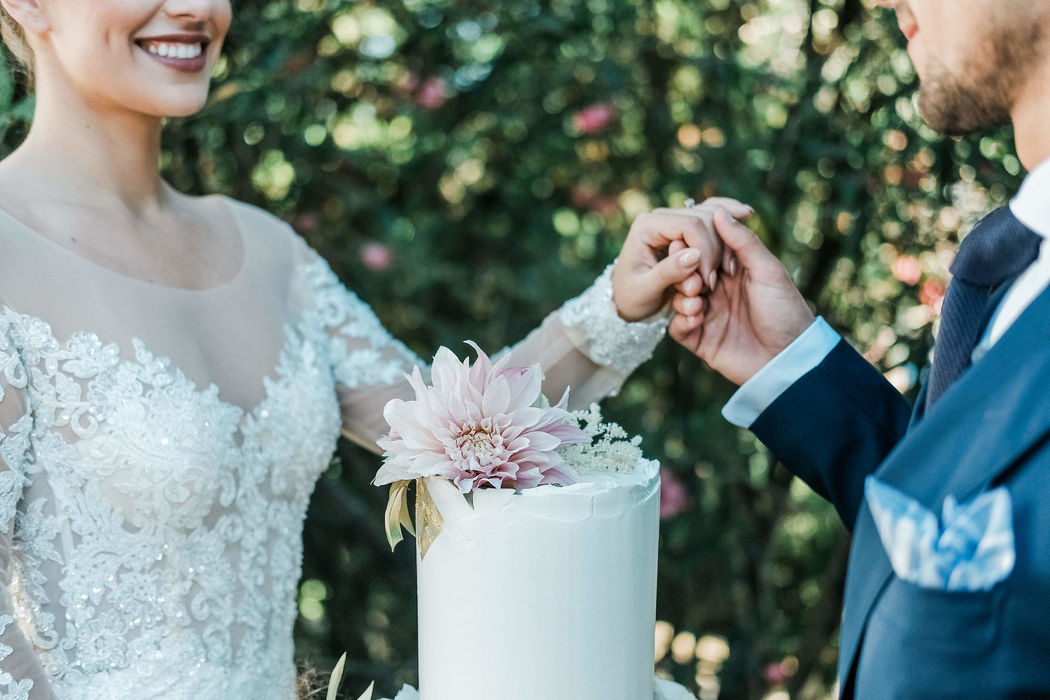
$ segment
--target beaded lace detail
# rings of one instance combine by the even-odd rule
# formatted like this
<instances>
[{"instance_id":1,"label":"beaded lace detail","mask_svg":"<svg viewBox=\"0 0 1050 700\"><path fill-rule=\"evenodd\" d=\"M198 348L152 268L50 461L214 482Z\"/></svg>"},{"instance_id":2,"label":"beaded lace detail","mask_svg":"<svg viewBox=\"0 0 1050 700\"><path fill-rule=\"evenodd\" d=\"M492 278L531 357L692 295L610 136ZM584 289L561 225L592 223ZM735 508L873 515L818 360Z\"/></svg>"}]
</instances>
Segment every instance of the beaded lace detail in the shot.
<instances>
[{"instance_id":1,"label":"beaded lace detail","mask_svg":"<svg viewBox=\"0 0 1050 700\"><path fill-rule=\"evenodd\" d=\"M8 387L25 388L32 413L8 428L1 445L9 470L0 473L0 519L14 523L11 589L15 612L58 694L64 697L194 697L293 697L292 629L301 559L301 526L315 481L329 462L341 424L335 381L395 382L414 358L384 331L367 306L345 290L324 263L314 263L304 273L316 303L289 327L275 376L265 379L266 396L250 413L220 400L215 384L199 390L180 370L135 339L133 361L121 361L118 347L84 331L61 343L43 321L2 308L0 317L0 371ZM26 697L33 681L18 681L0 674L0 698ZM379 350L395 345L394 359L381 359ZM12 624L12 615L1 615L0 630ZM0 662L12 649L0 644Z\"/></svg>"},{"instance_id":2,"label":"beaded lace detail","mask_svg":"<svg viewBox=\"0 0 1050 700\"><path fill-rule=\"evenodd\" d=\"M613 299L612 274L614 264L608 267L592 286L577 298L566 303L561 311L561 317L566 326L577 326L585 332L591 343L586 353L597 364L612 367L627 375L652 356L653 350L665 334L671 315L665 311L658 314L649 320L638 322L628 322L619 317Z\"/></svg>"},{"instance_id":3,"label":"beaded lace detail","mask_svg":"<svg viewBox=\"0 0 1050 700\"><path fill-rule=\"evenodd\" d=\"M0 304L0 403L21 405L25 414L0 422L0 528L0 585L0 700L34 698L294 698L293 629L302 550L302 524L314 484L330 460L341 427L373 445L385 400L402 393L402 377L419 359L385 331L369 307L345 288L322 260L315 257L297 266L292 284L305 302L284 326L283 346L275 370L263 380L264 397L249 410L223 400L215 383L202 388L136 337L125 348L85 330L59 340L45 321ZM599 320L603 311L587 308L612 297L593 290L569 305L592 339L599 363L616 348L638 348L602 334L634 325ZM524 362L562 343L568 348L553 360L572 381L591 376L565 358L576 352L556 315L548 333L519 344ZM627 356L616 355L617 368L627 368Z\"/></svg>"}]
</instances>

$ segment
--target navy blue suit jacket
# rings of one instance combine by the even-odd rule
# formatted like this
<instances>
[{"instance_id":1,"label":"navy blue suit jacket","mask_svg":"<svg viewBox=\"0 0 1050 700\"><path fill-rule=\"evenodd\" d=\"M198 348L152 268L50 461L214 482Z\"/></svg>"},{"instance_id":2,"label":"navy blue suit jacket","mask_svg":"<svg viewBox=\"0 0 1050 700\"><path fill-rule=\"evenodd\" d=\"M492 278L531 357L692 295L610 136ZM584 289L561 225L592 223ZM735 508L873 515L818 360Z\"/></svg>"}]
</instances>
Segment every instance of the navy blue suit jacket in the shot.
<instances>
[{"instance_id":1,"label":"navy blue suit jacket","mask_svg":"<svg viewBox=\"0 0 1050 700\"><path fill-rule=\"evenodd\" d=\"M981 361L964 372L925 416L922 394L914 415L901 395L845 341L836 346L824 361L790 387L760 415L751 429L791 470L833 503L853 536L847 576L840 639L839 677L843 697L861 700L892 698L1050 698L1050 289L1039 295ZM1009 577L987 592L948 592L925 589L896 577L863 497L865 476L872 474L938 513L949 493L963 503L984 490L1003 484L1012 496L1016 563Z\"/></svg>"}]
</instances>

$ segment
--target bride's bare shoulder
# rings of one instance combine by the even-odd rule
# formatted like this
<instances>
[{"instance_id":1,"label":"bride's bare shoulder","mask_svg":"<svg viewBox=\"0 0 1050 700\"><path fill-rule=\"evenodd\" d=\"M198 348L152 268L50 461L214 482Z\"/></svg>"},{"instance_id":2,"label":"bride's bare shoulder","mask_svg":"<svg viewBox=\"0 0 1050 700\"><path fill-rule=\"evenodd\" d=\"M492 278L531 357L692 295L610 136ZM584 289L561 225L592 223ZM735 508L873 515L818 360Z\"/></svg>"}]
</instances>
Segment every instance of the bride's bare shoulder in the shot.
<instances>
[{"instance_id":1,"label":"bride's bare shoulder","mask_svg":"<svg viewBox=\"0 0 1050 700\"><path fill-rule=\"evenodd\" d=\"M209 194L197 198L202 207L209 207L217 215L227 214L236 217L238 225L248 233L285 239L290 235L295 235L289 224L283 220L262 207L221 194Z\"/></svg>"},{"instance_id":2,"label":"bride's bare shoulder","mask_svg":"<svg viewBox=\"0 0 1050 700\"><path fill-rule=\"evenodd\" d=\"M293 228L290 224L262 207L221 194L212 194L195 198L202 212L208 212L213 221L227 221L238 230L245 241L250 241L255 250L265 251L267 256L275 265L286 264L297 264L309 256L309 246Z\"/></svg>"},{"instance_id":3,"label":"bride's bare shoulder","mask_svg":"<svg viewBox=\"0 0 1050 700\"><path fill-rule=\"evenodd\" d=\"M42 197L38 186L32 181L24 177L20 177L17 171L5 166L7 161L0 161L0 211L14 218L31 226L40 222L38 214L42 211L39 202L48 200Z\"/></svg>"}]
</instances>

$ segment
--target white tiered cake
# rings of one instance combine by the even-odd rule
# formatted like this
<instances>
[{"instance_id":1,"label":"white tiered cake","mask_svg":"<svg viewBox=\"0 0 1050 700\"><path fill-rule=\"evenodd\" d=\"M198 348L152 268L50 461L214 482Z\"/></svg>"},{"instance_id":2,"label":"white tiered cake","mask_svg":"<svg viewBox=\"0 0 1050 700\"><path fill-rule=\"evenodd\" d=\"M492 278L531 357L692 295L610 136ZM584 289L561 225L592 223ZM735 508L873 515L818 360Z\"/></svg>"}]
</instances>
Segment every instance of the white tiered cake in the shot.
<instances>
[{"instance_id":1,"label":"white tiered cake","mask_svg":"<svg viewBox=\"0 0 1050 700\"><path fill-rule=\"evenodd\" d=\"M567 395L554 407L540 393L542 371L538 365L525 368L505 367L505 358L494 365L477 346L478 359L472 368L443 347L434 358L434 386L426 386L418 370L411 377L415 401L391 400L384 412L392 431L380 443L386 459L374 483L391 486L387 511L387 534L393 547L401 538L401 525L412 528L405 497L411 480L417 481L416 522L424 554L418 555L419 639L419 691L404 687L395 700L693 700L684 688L653 677L660 492L659 464L641 457L640 438L629 438L619 425L602 423L598 406L571 414L566 411Z\"/></svg>"},{"instance_id":2,"label":"white tiered cake","mask_svg":"<svg viewBox=\"0 0 1050 700\"><path fill-rule=\"evenodd\" d=\"M659 509L658 463L642 459L632 473L588 473L570 487L545 486L522 491L487 489L473 493L473 509L451 483L431 477L426 484L445 521L443 529L418 567L420 700L645 700L669 696L667 687L654 694L653 661Z\"/></svg>"}]
</instances>

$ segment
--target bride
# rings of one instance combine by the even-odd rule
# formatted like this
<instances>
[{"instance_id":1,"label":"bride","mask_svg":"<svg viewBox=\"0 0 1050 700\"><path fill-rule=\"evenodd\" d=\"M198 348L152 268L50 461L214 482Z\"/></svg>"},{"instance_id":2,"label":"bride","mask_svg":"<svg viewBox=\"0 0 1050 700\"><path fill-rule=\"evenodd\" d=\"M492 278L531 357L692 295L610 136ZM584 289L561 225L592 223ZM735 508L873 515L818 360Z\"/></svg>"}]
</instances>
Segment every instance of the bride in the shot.
<instances>
[{"instance_id":1,"label":"bride","mask_svg":"<svg viewBox=\"0 0 1050 700\"><path fill-rule=\"evenodd\" d=\"M293 627L304 515L315 481L328 463L340 431L372 449L384 429L382 407L410 390L401 376L419 362L286 224L255 207L217 195L194 197L177 192L159 177L162 118L196 113L206 102L210 75L231 20L230 0L1 0L3 38L36 83L36 114L26 141L0 164L0 581L0 698L286 698L294 695ZM633 225L616 267L511 349L516 364L542 363L549 396L571 384L576 405L613 393L662 337L667 317L659 312L672 285L693 296L716 281L721 247L704 224L702 208L646 214ZM723 199L714 203L742 216L748 208Z\"/></svg>"}]
</instances>

